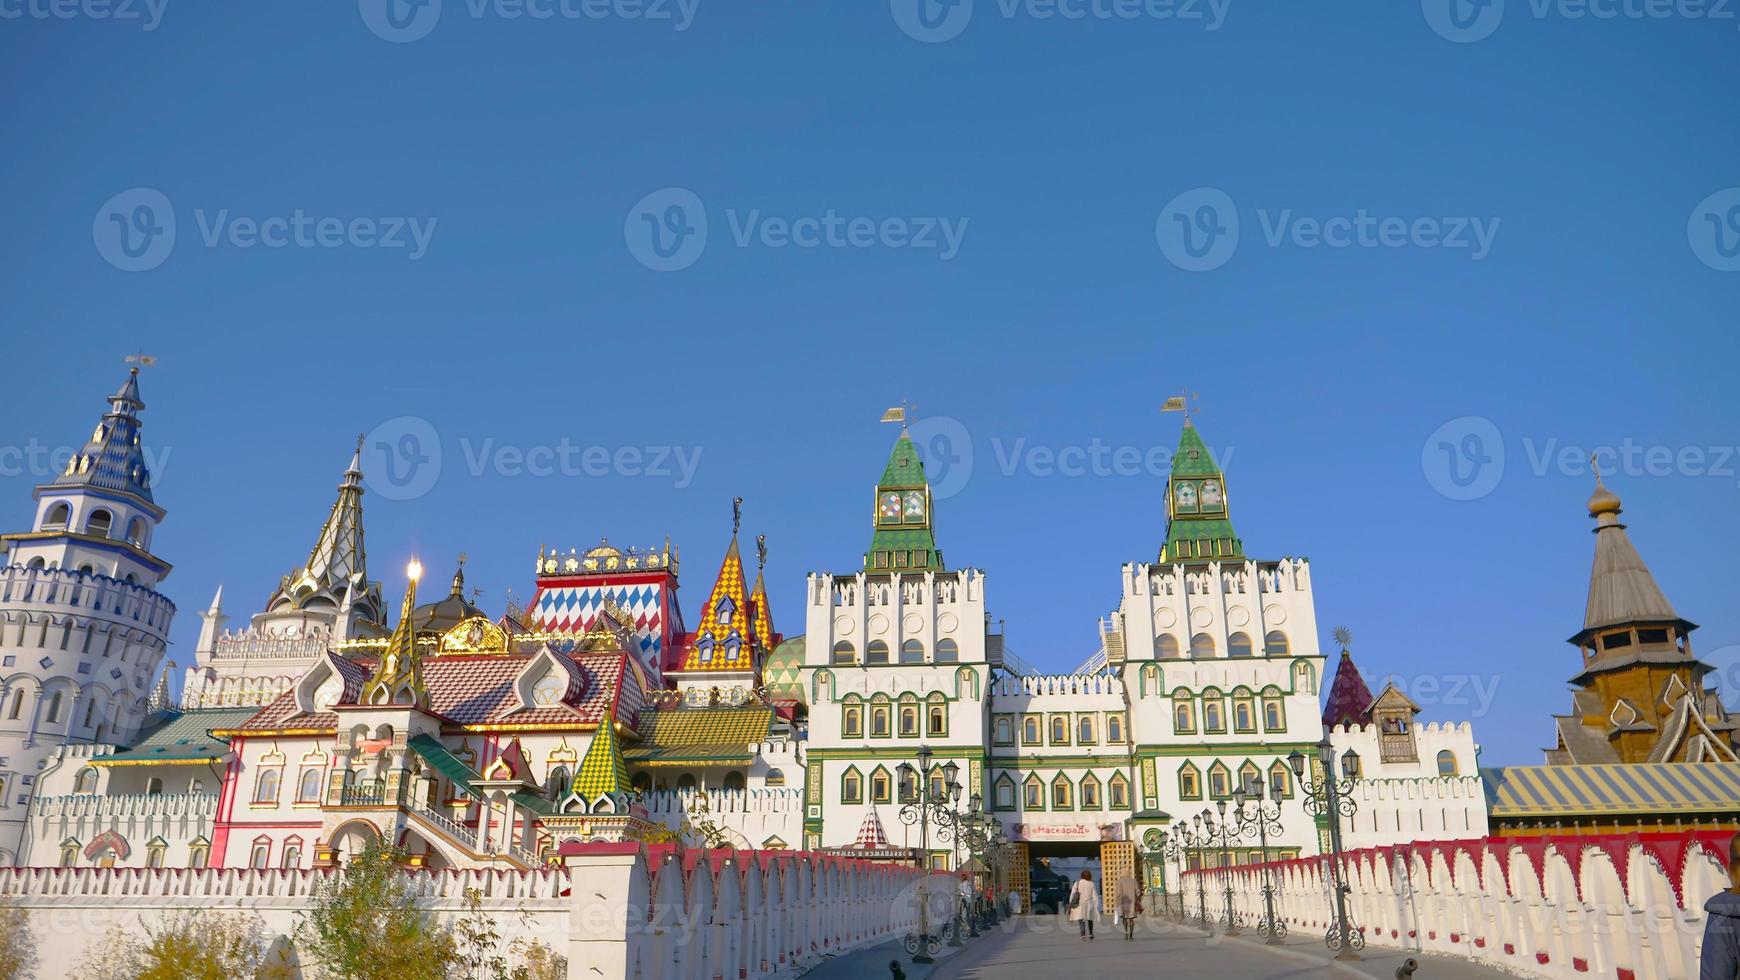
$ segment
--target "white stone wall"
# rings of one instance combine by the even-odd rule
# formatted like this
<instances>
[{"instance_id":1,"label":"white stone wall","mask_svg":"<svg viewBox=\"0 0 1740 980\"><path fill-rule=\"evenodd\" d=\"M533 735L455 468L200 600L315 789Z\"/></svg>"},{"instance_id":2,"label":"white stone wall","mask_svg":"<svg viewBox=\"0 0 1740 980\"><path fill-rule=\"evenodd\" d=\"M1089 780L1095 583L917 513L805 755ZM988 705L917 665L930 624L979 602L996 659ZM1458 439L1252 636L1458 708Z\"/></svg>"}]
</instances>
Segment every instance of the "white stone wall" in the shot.
<instances>
[{"instance_id":1,"label":"white stone wall","mask_svg":"<svg viewBox=\"0 0 1740 980\"><path fill-rule=\"evenodd\" d=\"M1478 748L1469 722L1414 724L1412 728L1416 749L1414 760L1383 760L1376 726L1336 726L1328 732L1340 770L1342 755L1351 749L1360 756L1361 776L1350 793L1359 810L1344 822L1344 845L1349 848L1383 846L1417 840L1453 840L1485 837L1489 833L1484 781L1477 765ZM1438 753L1449 752L1457 775L1440 776Z\"/></svg>"}]
</instances>

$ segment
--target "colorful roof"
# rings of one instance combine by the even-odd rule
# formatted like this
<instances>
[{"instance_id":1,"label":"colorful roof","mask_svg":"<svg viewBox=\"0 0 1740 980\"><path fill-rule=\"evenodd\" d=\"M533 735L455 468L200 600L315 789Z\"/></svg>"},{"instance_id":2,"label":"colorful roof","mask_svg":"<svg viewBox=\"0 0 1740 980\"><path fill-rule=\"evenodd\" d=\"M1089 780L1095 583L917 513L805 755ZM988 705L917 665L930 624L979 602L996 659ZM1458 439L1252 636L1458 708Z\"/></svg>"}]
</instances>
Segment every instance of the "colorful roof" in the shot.
<instances>
[{"instance_id":1,"label":"colorful roof","mask_svg":"<svg viewBox=\"0 0 1740 980\"><path fill-rule=\"evenodd\" d=\"M625 652L568 655L547 647L536 654L457 655L429 658L421 668L429 697L427 710L456 724L474 726L505 724L565 728L584 728L596 725L610 715L628 670ZM547 653L581 680L571 684L558 704L521 709L515 683L530 661ZM294 691L287 691L263 708L241 727L242 733L282 730L336 730L341 710L298 712ZM356 704L363 684L357 675L367 676L373 661L336 658L346 682L341 704Z\"/></svg>"},{"instance_id":2,"label":"colorful roof","mask_svg":"<svg viewBox=\"0 0 1740 980\"><path fill-rule=\"evenodd\" d=\"M1352 727L1371 724L1370 708L1374 700L1369 688L1352 660L1351 655L1344 649L1341 653L1334 679L1326 700L1323 716L1323 725L1331 727L1339 725Z\"/></svg>"},{"instance_id":3,"label":"colorful roof","mask_svg":"<svg viewBox=\"0 0 1740 980\"><path fill-rule=\"evenodd\" d=\"M361 439L338 488L338 496L304 565L283 578L267 605L267 610L302 609L315 600L341 607L349 600L367 609L366 620L384 624L385 612L378 582L367 581L366 556L362 518L363 474L360 468Z\"/></svg>"},{"instance_id":4,"label":"colorful roof","mask_svg":"<svg viewBox=\"0 0 1740 980\"><path fill-rule=\"evenodd\" d=\"M862 849L880 849L889 847L890 843L876 809L873 805L866 813L853 846Z\"/></svg>"},{"instance_id":5,"label":"colorful roof","mask_svg":"<svg viewBox=\"0 0 1740 980\"><path fill-rule=\"evenodd\" d=\"M641 711L638 727L641 742L623 751L628 760L647 765L706 764L747 764L752 760L755 747L770 735L774 713L773 708L756 705L743 707L677 708Z\"/></svg>"},{"instance_id":6,"label":"colorful roof","mask_svg":"<svg viewBox=\"0 0 1740 980\"><path fill-rule=\"evenodd\" d=\"M1167 501L1168 522L1166 539L1158 558L1162 562L1221 559L1243 559L1243 545L1232 525L1224 475L1193 423L1187 418L1184 423L1168 482Z\"/></svg>"},{"instance_id":7,"label":"colorful roof","mask_svg":"<svg viewBox=\"0 0 1740 980\"><path fill-rule=\"evenodd\" d=\"M1740 765L1729 763L1620 764L1523 766L1483 769L1490 815L1495 819L1586 817L1613 815L1732 812L1740 798Z\"/></svg>"},{"instance_id":8,"label":"colorful roof","mask_svg":"<svg viewBox=\"0 0 1740 980\"><path fill-rule=\"evenodd\" d=\"M802 670L805 654L805 641L802 635L783 641L769 654L764 663L762 673L763 684L770 698L795 701L807 705L807 695L802 682Z\"/></svg>"},{"instance_id":9,"label":"colorful roof","mask_svg":"<svg viewBox=\"0 0 1740 980\"><path fill-rule=\"evenodd\" d=\"M618 738L613 725L606 724L599 726L585 755L571 789L585 799L594 800L603 794L625 792L630 786L626 766Z\"/></svg>"},{"instance_id":10,"label":"colorful roof","mask_svg":"<svg viewBox=\"0 0 1740 980\"><path fill-rule=\"evenodd\" d=\"M412 703L426 707L428 700L422 670L422 655L415 641L414 615L418 569L413 566L403 599L399 620L377 665L378 669L364 685L360 703ZM401 701L399 694L409 692L410 697Z\"/></svg>"},{"instance_id":11,"label":"colorful roof","mask_svg":"<svg viewBox=\"0 0 1740 980\"><path fill-rule=\"evenodd\" d=\"M706 601L699 627L687 637L676 669L683 671L748 671L754 668L757 649L754 611L748 594L736 536L734 532L712 591Z\"/></svg>"},{"instance_id":12,"label":"colorful roof","mask_svg":"<svg viewBox=\"0 0 1740 980\"><path fill-rule=\"evenodd\" d=\"M865 556L865 568L872 570L941 570L945 566L934 539L932 500L922 461L907 431L903 427L876 488L873 506L874 533L870 549Z\"/></svg>"},{"instance_id":13,"label":"colorful roof","mask_svg":"<svg viewBox=\"0 0 1740 980\"><path fill-rule=\"evenodd\" d=\"M765 586L764 573L758 569L758 573L750 595L753 631L759 648L764 651L774 650L776 635L773 626L771 612Z\"/></svg>"},{"instance_id":14,"label":"colorful roof","mask_svg":"<svg viewBox=\"0 0 1740 980\"><path fill-rule=\"evenodd\" d=\"M150 474L147 469L139 433L140 424L136 414L146 407L140 397L135 366L119 390L108 398L110 407L83 448L68 461L67 469L48 484L53 488L90 487L127 493L153 504Z\"/></svg>"},{"instance_id":15,"label":"colorful roof","mask_svg":"<svg viewBox=\"0 0 1740 980\"><path fill-rule=\"evenodd\" d=\"M131 747L91 758L91 764L99 766L111 765L203 763L221 760L229 751L229 744L209 734L215 730L228 730L244 722L255 712L255 708L194 710L183 713L171 711L161 714Z\"/></svg>"}]
</instances>

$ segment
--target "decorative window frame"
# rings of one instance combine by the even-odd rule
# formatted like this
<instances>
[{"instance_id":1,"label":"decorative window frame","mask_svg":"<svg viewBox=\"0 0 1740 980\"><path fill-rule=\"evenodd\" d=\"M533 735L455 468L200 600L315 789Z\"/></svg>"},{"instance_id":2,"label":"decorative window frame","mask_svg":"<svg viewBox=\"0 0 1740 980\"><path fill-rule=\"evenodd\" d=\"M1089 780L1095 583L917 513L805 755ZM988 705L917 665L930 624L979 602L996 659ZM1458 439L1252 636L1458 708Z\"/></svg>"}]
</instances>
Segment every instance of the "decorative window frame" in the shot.
<instances>
[{"instance_id":1,"label":"decorative window frame","mask_svg":"<svg viewBox=\"0 0 1740 980\"><path fill-rule=\"evenodd\" d=\"M1072 744L1072 733L1073 718L1070 712L1051 713L1047 720L1048 745L1055 746L1068 746ZM1058 728L1060 722L1062 726L1063 738L1058 738Z\"/></svg>"},{"instance_id":2,"label":"decorative window frame","mask_svg":"<svg viewBox=\"0 0 1740 980\"><path fill-rule=\"evenodd\" d=\"M998 746L1011 746L1016 744L1016 716L1012 714L997 714L993 716L992 729L992 744ZM1001 734L1005 728L1007 734Z\"/></svg>"},{"instance_id":3,"label":"decorative window frame","mask_svg":"<svg viewBox=\"0 0 1740 980\"><path fill-rule=\"evenodd\" d=\"M861 805L864 801L864 795L865 787L863 774L854 766L848 766L841 776L840 802L844 805Z\"/></svg>"},{"instance_id":4,"label":"decorative window frame","mask_svg":"<svg viewBox=\"0 0 1740 980\"><path fill-rule=\"evenodd\" d=\"M1105 745L1121 745L1126 744L1127 740L1126 724L1127 720L1125 712L1108 712L1105 716ZM1114 727L1116 736L1114 739Z\"/></svg>"},{"instance_id":5,"label":"decorative window frame","mask_svg":"<svg viewBox=\"0 0 1740 980\"><path fill-rule=\"evenodd\" d=\"M1194 763L1186 761L1180 767L1177 773L1178 791L1180 800L1199 801L1204 799L1204 788L1202 772Z\"/></svg>"},{"instance_id":6,"label":"decorative window frame","mask_svg":"<svg viewBox=\"0 0 1740 980\"><path fill-rule=\"evenodd\" d=\"M1102 811L1105 807L1105 800L1103 792L1103 785L1094 773L1088 772L1082 778L1077 790L1078 809L1082 811Z\"/></svg>"}]
</instances>

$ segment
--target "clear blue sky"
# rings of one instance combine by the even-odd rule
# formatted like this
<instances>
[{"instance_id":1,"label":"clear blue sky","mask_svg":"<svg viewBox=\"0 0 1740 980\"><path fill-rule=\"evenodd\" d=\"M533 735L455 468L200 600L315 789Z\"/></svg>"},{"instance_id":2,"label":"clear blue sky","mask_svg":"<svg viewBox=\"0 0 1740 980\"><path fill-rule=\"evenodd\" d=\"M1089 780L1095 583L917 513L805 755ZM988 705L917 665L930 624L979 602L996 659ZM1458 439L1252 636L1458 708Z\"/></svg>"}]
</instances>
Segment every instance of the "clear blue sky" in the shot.
<instances>
[{"instance_id":1,"label":"clear blue sky","mask_svg":"<svg viewBox=\"0 0 1740 980\"><path fill-rule=\"evenodd\" d=\"M745 531L769 536L776 622L796 633L805 571L855 569L869 540L870 489L896 432L876 417L902 398L972 451L972 476L936 510L946 560L985 568L1013 650L1041 667L1070 668L1094 649L1097 619L1116 605L1120 562L1153 557L1164 525L1158 474L1052 474L1032 447L1172 448L1180 420L1156 412L1168 393L1200 391L1204 437L1228 458L1232 514L1251 554L1312 558L1321 628L1349 625L1363 669L1497 691L1477 722L1485 763L1538 761L1573 667L1591 550L1587 474L1534 464L1537 453L1618 443L1706 451L1706 464L1613 475L1635 541L1676 605L1740 687L1740 621L1729 564L1740 520L1740 401L1734 396L1740 275L1687 235L1702 201L1740 183L1735 22L1573 19L1514 0L1490 38L1455 44L1432 30L1418 3L1232 4L1217 31L1175 20L1043 19L982 0L957 38L924 44L902 32L887 3L701 2L686 30L636 19L512 19L450 0L426 38L389 44L351 4L170 3L155 27L89 17L0 19L0 214L7 369L0 446L77 444L136 348L162 359L144 378L146 442L160 454L161 554L177 566L165 588L181 607L174 656L188 661L202 608L220 581L239 620L305 555L357 434L401 415L426 419L440 438L442 475L421 497L366 502L372 570L396 596L411 553L441 572L463 551L492 611L511 587L528 596L537 546L678 541L689 608L709 586L729 533L730 497L745 496ZM468 462L489 439L499 446L677 447L702 454L694 474L533 477ZM777 226L738 246L733 225L832 213L844 219L966 220L957 248L780 246ZM426 248L249 246L234 220L291 216L436 221ZM1499 221L1489 248L1316 246L1298 218L1354 217ZM628 246L642 198L671 187L703 201L710 238L688 268L655 272ZM1234 201L1242 237L1224 266L1187 272L1161 249L1175 197L1206 186ZM129 273L108 262L111 198L139 187L170 201L178 237L156 268ZM1491 420L1478 454L1503 446L1504 477L1474 500L1451 500L1436 441L1465 450L1465 415ZM38 473L10 463L0 485L7 527L23 526ZM1428 706L1429 719L1471 717L1479 698Z\"/></svg>"}]
</instances>

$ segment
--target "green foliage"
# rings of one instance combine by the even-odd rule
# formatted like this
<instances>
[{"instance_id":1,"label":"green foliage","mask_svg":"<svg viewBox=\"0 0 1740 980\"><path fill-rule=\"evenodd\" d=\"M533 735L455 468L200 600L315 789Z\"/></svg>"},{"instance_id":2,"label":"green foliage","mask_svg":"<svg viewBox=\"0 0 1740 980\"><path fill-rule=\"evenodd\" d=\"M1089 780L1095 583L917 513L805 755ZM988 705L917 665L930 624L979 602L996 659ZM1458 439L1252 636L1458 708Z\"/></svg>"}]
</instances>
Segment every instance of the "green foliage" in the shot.
<instances>
[{"instance_id":1,"label":"green foliage","mask_svg":"<svg viewBox=\"0 0 1740 980\"><path fill-rule=\"evenodd\" d=\"M480 892L470 889L466 894L466 913L456 922L453 931L456 953L453 980L565 980L567 973L566 959L556 954L551 948L533 940L518 940L507 950L521 962L510 968L509 957L500 952L501 938L493 916L482 908Z\"/></svg>"},{"instance_id":2,"label":"green foliage","mask_svg":"<svg viewBox=\"0 0 1740 980\"><path fill-rule=\"evenodd\" d=\"M382 842L372 842L353 858L344 871L319 882L311 896L311 908L300 916L294 943L304 960L320 966L322 977L331 980L446 980L458 965L458 952L452 935L437 924L430 913L418 905L415 894L398 866L405 855Z\"/></svg>"},{"instance_id":3,"label":"green foliage","mask_svg":"<svg viewBox=\"0 0 1740 980\"><path fill-rule=\"evenodd\" d=\"M235 913L201 914L188 911L172 915L160 927L146 927L144 939L135 939L119 926L91 949L75 974L83 980L258 980L284 980L292 975L281 954L268 954L259 916Z\"/></svg>"},{"instance_id":4,"label":"green foliage","mask_svg":"<svg viewBox=\"0 0 1740 980\"><path fill-rule=\"evenodd\" d=\"M23 980L30 975L35 965L35 950L33 941L28 929L27 913L8 900L0 901L0 980Z\"/></svg>"}]
</instances>

